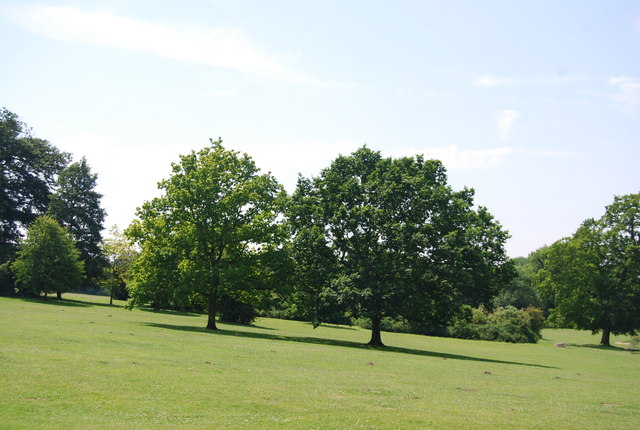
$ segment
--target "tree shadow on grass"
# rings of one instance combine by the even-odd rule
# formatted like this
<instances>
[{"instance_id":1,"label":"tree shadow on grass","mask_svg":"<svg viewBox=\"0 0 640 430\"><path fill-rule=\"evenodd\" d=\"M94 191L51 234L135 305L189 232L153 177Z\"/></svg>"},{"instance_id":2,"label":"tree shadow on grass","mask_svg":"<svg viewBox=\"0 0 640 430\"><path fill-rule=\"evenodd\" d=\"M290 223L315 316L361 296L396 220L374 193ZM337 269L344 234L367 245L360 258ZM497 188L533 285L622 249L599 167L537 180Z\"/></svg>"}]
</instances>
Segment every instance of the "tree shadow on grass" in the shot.
<instances>
[{"instance_id":1,"label":"tree shadow on grass","mask_svg":"<svg viewBox=\"0 0 640 430\"><path fill-rule=\"evenodd\" d=\"M146 326L174 330L195 332L221 336L229 336L280 341L296 342L349 348L415 355L448 359L464 360L498 364L504 364L535 367L541 368L558 369L556 367L527 363L489 359L477 357L408 348L387 346L383 348L378 348L356 342L340 340L310 337L277 335L273 334L242 331L224 330L226 329L211 330L201 327L174 325L154 323L140 323Z\"/></svg>"},{"instance_id":2,"label":"tree shadow on grass","mask_svg":"<svg viewBox=\"0 0 640 430\"><path fill-rule=\"evenodd\" d=\"M342 325L326 324L323 323L315 328L319 328L324 327L333 329L350 330L356 330L354 327ZM306 325L313 326L313 323L309 322L302 322Z\"/></svg>"},{"instance_id":3,"label":"tree shadow on grass","mask_svg":"<svg viewBox=\"0 0 640 430\"><path fill-rule=\"evenodd\" d=\"M48 305L70 307L90 307L97 306L115 308L123 308L123 306L115 304L111 305L107 303L91 302L81 300L62 298L62 301L50 296L46 300L42 297L23 297L19 298L19 300L31 303L35 303Z\"/></svg>"},{"instance_id":4,"label":"tree shadow on grass","mask_svg":"<svg viewBox=\"0 0 640 430\"><path fill-rule=\"evenodd\" d=\"M626 352L637 352L640 350L632 348L623 346L608 345L610 346L595 344L576 344L568 343L567 346L583 348L587 348L601 350L615 351Z\"/></svg>"},{"instance_id":5,"label":"tree shadow on grass","mask_svg":"<svg viewBox=\"0 0 640 430\"><path fill-rule=\"evenodd\" d=\"M138 309L145 312L146 312L169 315L185 316L194 317L199 317L204 314L200 314L191 312L172 310L163 309L159 309L148 307L143 307Z\"/></svg>"}]
</instances>

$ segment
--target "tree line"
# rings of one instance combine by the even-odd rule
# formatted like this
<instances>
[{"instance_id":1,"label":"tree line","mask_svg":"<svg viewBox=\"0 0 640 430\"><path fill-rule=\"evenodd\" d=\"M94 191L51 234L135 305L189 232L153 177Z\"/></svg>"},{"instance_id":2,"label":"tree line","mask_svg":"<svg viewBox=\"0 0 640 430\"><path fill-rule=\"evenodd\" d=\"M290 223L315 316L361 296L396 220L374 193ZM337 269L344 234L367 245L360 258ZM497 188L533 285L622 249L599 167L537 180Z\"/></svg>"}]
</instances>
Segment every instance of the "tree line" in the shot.
<instances>
[{"instance_id":1,"label":"tree line","mask_svg":"<svg viewBox=\"0 0 640 430\"><path fill-rule=\"evenodd\" d=\"M459 333L479 333L464 327L474 319L486 322L530 318L516 312L515 307L542 307L553 323L604 332L602 342L609 343L609 333L631 333L640 326L640 245L638 195L618 197L601 220L587 220L574 236L532 253L527 259L508 259L503 245L510 235L486 208L474 205L472 189L452 190L441 162L418 156L391 159L365 146L348 155L341 155L314 177L299 177L295 190L290 196L270 173L262 173L249 155L226 149L220 140L182 157L172 165L172 175L159 183L161 196L143 203L125 233L115 229L107 240L101 237L105 212L99 205L100 195L94 191L96 178L85 161L69 164L70 157L47 142L33 137L16 115L4 109L0 118L2 215L1 226L2 289L15 291L13 280L25 291L62 293L84 276L85 285L106 284L112 293L119 289L130 296L128 307L150 305L157 307L208 312L207 328L216 330L216 318L249 323L258 309L266 314L304 319L315 324L365 319L371 329L370 345L382 346L381 328L389 320L411 325L413 331L432 334L440 327L457 324ZM57 257L69 255L67 264ZM45 269L44 260L54 261Z\"/></svg>"},{"instance_id":2,"label":"tree line","mask_svg":"<svg viewBox=\"0 0 640 430\"><path fill-rule=\"evenodd\" d=\"M102 278L106 262L101 248L103 224L106 213L100 206L101 195L95 191L97 175L92 172L85 158L72 163L71 154L61 151L46 140L34 137L29 127L14 113L4 108L0 112L0 292L7 294L15 292L16 287L24 294L57 293L94 285ZM30 233L23 240L27 227ZM12 276L11 264L16 277Z\"/></svg>"}]
</instances>

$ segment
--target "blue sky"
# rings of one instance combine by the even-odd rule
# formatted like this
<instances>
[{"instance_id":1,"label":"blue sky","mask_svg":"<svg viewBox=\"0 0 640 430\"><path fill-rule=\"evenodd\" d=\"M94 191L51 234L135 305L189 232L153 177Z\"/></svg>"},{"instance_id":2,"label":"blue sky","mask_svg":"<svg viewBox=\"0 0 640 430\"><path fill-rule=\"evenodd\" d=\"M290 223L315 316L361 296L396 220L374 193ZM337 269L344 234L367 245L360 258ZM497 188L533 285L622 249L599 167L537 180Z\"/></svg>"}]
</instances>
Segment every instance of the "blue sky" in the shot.
<instances>
[{"instance_id":1,"label":"blue sky","mask_svg":"<svg viewBox=\"0 0 640 430\"><path fill-rule=\"evenodd\" d=\"M347 154L364 144L388 157L419 154L444 161L452 188L473 187L478 205L486 206L512 235L506 247L511 257L522 256L573 232L585 218L600 216L614 196L640 191L640 1L304 1L257 0L127 1L0 1L0 37L4 46L0 71L0 105L16 113L33 128L33 133L86 160L98 174L108 224L126 227L143 201L158 195L155 183L167 176L177 156L207 145L209 138L222 137L226 146L250 153L261 168L272 172L291 192L298 174L315 175L340 153Z\"/></svg>"}]
</instances>

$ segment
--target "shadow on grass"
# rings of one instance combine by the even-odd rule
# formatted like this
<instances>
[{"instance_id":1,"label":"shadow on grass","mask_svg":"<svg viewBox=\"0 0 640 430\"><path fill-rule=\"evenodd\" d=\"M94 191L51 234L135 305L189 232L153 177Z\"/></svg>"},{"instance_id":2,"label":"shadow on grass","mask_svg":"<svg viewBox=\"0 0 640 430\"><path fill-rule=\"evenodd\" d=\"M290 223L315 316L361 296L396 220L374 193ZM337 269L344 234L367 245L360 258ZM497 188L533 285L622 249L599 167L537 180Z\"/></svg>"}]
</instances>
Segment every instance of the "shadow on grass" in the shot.
<instances>
[{"instance_id":1,"label":"shadow on grass","mask_svg":"<svg viewBox=\"0 0 640 430\"><path fill-rule=\"evenodd\" d=\"M57 306L74 307L91 307L96 306L114 308L123 308L123 306L114 304L110 305L109 303L92 302L81 300L63 298L60 300L54 297L48 297L45 301L45 299L41 297L37 298L33 297L26 298L22 296L19 300L31 303L35 303L49 305Z\"/></svg>"},{"instance_id":2,"label":"shadow on grass","mask_svg":"<svg viewBox=\"0 0 640 430\"><path fill-rule=\"evenodd\" d=\"M140 323L143 325L151 327L182 331L195 332L221 336L229 336L282 341L296 342L341 347L358 349L373 350L384 352L408 354L448 359L464 360L500 364L504 364L556 369L556 367L534 364L483 358L464 355L453 354L422 350L408 348L387 346L383 348L377 348L357 342L322 338L293 336L276 335L274 334L227 330L223 329L211 330L201 327L175 325L152 323Z\"/></svg>"},{"instance_id":3,"label":"shadow on grass","mask_svg":"<svg viewBox=\"0 0 640 430\"><path fill-rule=\"evenodd\" d=\"M173 310L159 309L147 307L140 307L139 310L146 312L161 314L170 315L184 316L195 317L199 317L203 315L201 314L190 312Z\"/></svg>"},{"instance_id":4,"label":"shadow on grass","mask_svg":"<svg viewBox=\"0 0 640 430\"><path fill-rule=\"evenodd\" d=\"M576 344L568 343L567 346L583 348L588 348L592 349L612 351L629 352L637 352L640 350L632 348L628 348L624 346L619 346L609 345L609 346L597 344Z\"/></svg>"},{"instance_id":5,"label":"shadow on grass","mask_svg":"<svg viewBox=\"0 0 640 430\"><path fill-rule=\"evenodd\" d=\"M324 327L333 329L350 330L356 330L354 327L341 325L325 324L324 323L315 328L319 328ZM306 325L313 326L313 323L306 321L307 322L302 322Z\"/></svg>"}]
</instances>

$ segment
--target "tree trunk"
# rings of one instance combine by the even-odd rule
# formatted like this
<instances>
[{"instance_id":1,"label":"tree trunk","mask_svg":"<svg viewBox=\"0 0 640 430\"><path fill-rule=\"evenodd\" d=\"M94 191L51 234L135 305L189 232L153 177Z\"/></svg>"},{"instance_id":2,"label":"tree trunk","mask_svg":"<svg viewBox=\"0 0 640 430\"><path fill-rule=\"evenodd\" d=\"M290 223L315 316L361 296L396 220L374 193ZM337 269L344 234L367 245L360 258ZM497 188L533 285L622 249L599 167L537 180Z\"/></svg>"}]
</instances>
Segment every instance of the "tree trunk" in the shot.
<instances>
[{"instance_id":1,"label":"tree trunk","mask_svg":"<svg viewBox=\"0 0 640 430\"><path fill-rule=\"evenodd\" d=\"M602 334L600 345L605 346L610 346L610 329L606 328L608 329L603 329Z\"/></svg>"},{"instance_id":2,"label":"tree trunk","mask_svg":"<svg viewBox=\"0 0 640 430\"><path fill-rule=\"evenodd\" d=\"M62 300L62 293L60 292L56 292L57 298L57 300Z\"/></svg>"},{"instance_id":3,"label":"tree trunk","mask_svg":"<svg viewBox=\"0 0 640 430\"><path fill-rule=\"evenodd\" d=\"M212 285L209 297L208 322L206 328L210 330L217 330L216 322L217 304L217 293L218 285L219 281L217 281Z\"/></svg>"},{"instance_id":4,"label":"tree trunk","mask_svg":"<svg viewBox=\"0 0 640 430\"><path fill-rule=\"evenodd\" d=\"M371 319L371 339L368 344L368 345L376 347L382 347L386 346L382 343L381 336L381 316L376 316Z\"/></svg>"},{"instance_id":5,"label":"tree trunk","mask_svg":"<svg viewBox=\"0 0 640 430\"><path fill-rule=\"evenodd\" d=\"M111 284L110 295L110 303L108 304L112 305L113 303L114 290L114 286L112 285Z\"/></svg>"}]
</instances>

